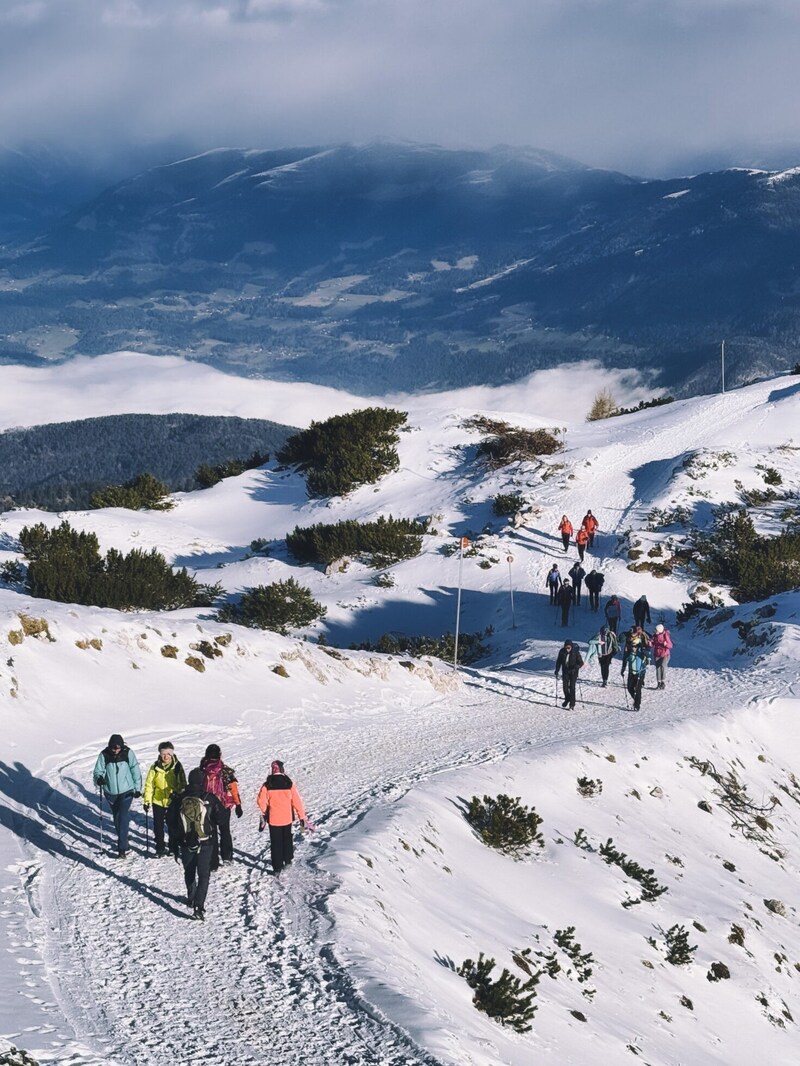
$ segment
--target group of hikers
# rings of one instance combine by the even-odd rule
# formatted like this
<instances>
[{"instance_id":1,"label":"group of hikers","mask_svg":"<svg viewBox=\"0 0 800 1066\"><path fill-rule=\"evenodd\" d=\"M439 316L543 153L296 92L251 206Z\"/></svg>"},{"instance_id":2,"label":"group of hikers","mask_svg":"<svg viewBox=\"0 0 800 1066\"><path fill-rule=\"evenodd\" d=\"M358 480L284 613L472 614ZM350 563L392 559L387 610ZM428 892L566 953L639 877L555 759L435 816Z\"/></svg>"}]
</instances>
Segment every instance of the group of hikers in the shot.
<instances>
[{"instance_id":1,"label":"group of hikers","mask_svg":"<svg viewBox=\"0 0 800 1066\"><path fill-rule=\"evenodd\" d=\"M662 622L657 624L652 635L643 628L652 624L650 607L645 594L633 603L633 625L626 633L619 634L623 611L619 597L611 594L604 607L605 623L588 643L587 664L596 657L600 666L602 687L607 687L611 662L622 648L622 675L627 674L626 689L632 700L633 710L639 711L647 668L652 658L655 667L656 689L666 689L666 675L672 648L671 635ZM550 593L550 606L561 607L561 627L568 627L573 606L581 606L582 592L585 583L591 611L598 612L600 608L600 595L606 578L594 567L588 574L583 565L586 549L593 546L599 523L589 509L574 537L579 557L563 578L557 564L553 564L544 581ZM562 707L575 709L579 671L585 664L576 642L567 639L559 651L555 666L555 678L561 677L564 697ZM564 552L568 551L574 528L567 516L563 515L559 526Z\"/></svg>"},{"instance_id":2,"label":"group of hikers","mask_svg":"<svg viewBox=\"0 0 800 1066\"><path fill-rule=\"evenodd\" d=\"M656 675L656 688L662 690L666 688L666 677L672 646L671 635L662 623L657 624L652 636L639 624L635 624L619 639L615 628L608 624L603 625L596 636L589 641L586 664L597 658L601 673L601 684L604 689L608 684L611 663L622 647L621 676L627 675L626 692L631 696L633 711L640 711L646 672L652 656ZM576 688L580 670L585 664L577 644L568 638L559 651L555 666L555 677L561 676L564 696L562 707L574 709L576 704Z\"/></svg>"},{"instance_id":3,"label":"group of hikers","mask_svg":"<svg viewBox=\"0 0 800 1066\"><path fill-rule=\"evenodd\" d=\"M223 762L219 744L209 744L201 761L187 776L170 740L159 743L157 758L149 768L143 784L139 761L120 734L115 733L97 757L92 778L100 793L102 834L102 804L104 796L111 810L117 841L116 855L122 859L129 857L130 811L134 799L142 798L145 814L149 852L149 813L152 808L156 858L171 854L183 864L187 903L194 919L203 920L211 872L234 859L230 816L242 817L243 811L235 770ZM292 828L296 816L303 828L313 829L295 784L287 775L282 760L275 759L255 801L260 812L259 831L269 828L272 871L275 875L292 862L294 855Z\"/></svg>"}]
</instances>

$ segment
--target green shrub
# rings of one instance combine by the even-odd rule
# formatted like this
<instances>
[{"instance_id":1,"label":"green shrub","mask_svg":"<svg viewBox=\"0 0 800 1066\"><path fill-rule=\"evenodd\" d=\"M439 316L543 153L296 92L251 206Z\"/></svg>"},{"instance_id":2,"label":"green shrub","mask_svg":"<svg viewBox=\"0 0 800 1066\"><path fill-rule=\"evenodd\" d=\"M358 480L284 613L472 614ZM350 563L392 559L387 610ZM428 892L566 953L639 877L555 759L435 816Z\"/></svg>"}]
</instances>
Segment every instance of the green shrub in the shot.
<instances>
[{"instance_id":1,"label":"green shrub","mask_svg":"<svg viewBox=\"0 0 800 1066\"><path fill-rule=\"evenodd\" d=\"M76 531L65 521L50 531L43 523L21 529L20 542L29 561L27 576L28 591L35 597L123 610L138 608L155 610L174 609L196 605L205 590L183 569L176 573L155 549L148 552L136 548L127 555L111 548L104 559L101 555L96 534Z\"/></svg>"},{"instance_id":2,"label":"green shrub","mask_svg":"<svg viewBox=\"0 0 800 1066\"><path fill-rule=\"evenodd\" d=\"M463 977L474 992L473 1003L478 1010L521 1033L531 1031L530 1023L537 1009L533 1002L536 995L535 986L539 979L535 976L524 982L515 977L505 968L497 980L492 980L491 973L495 965L495 959L485 958L481 951L476 962L470 959L465 960L456 972Z\"/></svg>"},{"instance_id":3,"label":"green shrub","mask_svg":"<svg viewBox=\"0 0 800 1066\"><path fill-rule=\"evenodd\" d=\"M497 797L484 796L482 800L478 796L473 796L465 812L466 819L484 843L506 854L517 855L532 846L544 847L544 839L539 830L542 819L533 808L528 808L521 804L519 796L515 799L500 793Z\"/></svg>"},{"instance_id":4,"label":"green shrub","mask_svg":"<svg viewBox=\"0 0 800 1066\"><path fill-rule=\"evenodd\" d=\"M422 536L426 531L428 525L414 520L380 516L375 522L363 523L348 519L334 524L319 523L309 527L298 527L286 537L287 548L299 562L329 564L335 560L347 556L364 555L371 566L381 569L401 560L415 557L420 554L422 547Z\"/></svg>"},{"instance_id":5,"label":"green shrub","mask_svg":"<svg viewBox=\"0 0 800 1066\"><path fill-rule=\"evenodd\" d=\"M113 485L105 487L92 495L89 507L96 509L101 508L116 507L137 510L144 508L165 511L174 508L174 502L169 498L169 487L149 473L142 473L123 485Z\"/></svg>"},{"instance_id":6,"label":"green shrub","mask_svg":"<svg viewBox=\"0 0 800 1066\"><path fill-rule=\"evenodd\" d=\"M611 413L611 417L637 412L646 409L660 406L674 402L674 396L667 396L656 398L646 401L642 400L636 406L628 408L618 408Z\"/></svg>"},{"instance_id":7,"label":"green shrub","mask_svg":"<svg viewBox=\"0 0 800 1066\"><path fill-rule=\"evenodd\" d=\"M397 431L407 422L407 414L393 409L373 407L331 418L323 422L313 422L309 428L290 437L278 454L279 461L287 465L295 466L305 475L308 494L314 498L343 495L364 484L372 484L399 467L396 445L399 439Z\"/></svg>"},{"instance_id":8,"label":"green shrub","mask_svg":"<svg viewBox=\"0 0 800 1066\"><path fill-rule=\"evenodd\" d=\"M499 494L494 498L492 506L493 513L497 516L502 517L514 517L522 511L526 507L526 502L522 494L517 492L509 494Z\"/></svg>"},{"instance_id":9,"label":"green shrub","mask_svg":"<svg viewBox=\"0 0 800 1066\"><path fill-rule=\"evenodd\" d=\"M600 846L599 853L607 864L617 866L630 878L639 882L642 886L642 891L639 898L633 899L628 898L622 903L623 907L628 908L642 902L648 902L653 901L668 890L666 886L660 885L656 880L653 869L645 869L639 864L617 849L614 845L613 841L610 837L606 843Z\"/></svg>"},{"instance_id":10,"label":"green shrub","mask_svg":"<svg viewBox=\"0 0 800 1066\"><path fill-rule=\"evenodd\" d=\"M234 623L254 628L266 629L286 635L289 629L305 627L325 615L328 610L314 599L309 589L290 578L285 581L279 581L266 586L257 586L245 592L237 603L225 605L218 613L217 620L224 623Z\"/></svg>"},{"instance_id":11,"label":"green shrub","mask_svg":"<svg viewBox=\"0 0 800 1066\"><path fill-rule=\"evenodd\" d=\"M765 483L770 486L777 486L783 484L783 479L778 470L770 466L765 466L761 464L757 464L756 469L762 472L762 477Z\"/></svg>"},{"instance_id":12,"label":"green shrub","mask_svg":"<svg viewBox=\"0 0 800 1066\"><path fill-rule=\"evenodd\" d=\"M675 924L665 933L666 955L666 961L675 966L691 964L697 946L690 946L688 932L684 926Z\"/></svg>"},{"instance_id":13,"label":"green shrub","mask_svg":"<svg viewBox=\"0 0 800 1066\"><path fill-rule=\"evenodd\" d=\"M447 633L441 637L407 636L401 634L387 633L378 638L376 642L364 642L352 646L353 650L372 651L391 655L406 654L414 657L431 656L453 663L455 647L453 634ZM459 634L458 655L458 662L465 665L476 661L488 654L490 648L481 641L494 630L490 628L482 632Z\"/></svg>"},{"instance_id":14,"label":"green shrub","mask_svg":"<svg viewBox=\"0 0 800 1066\"><path fill-rule=\"evenodd\" d=\"M602 793L603 783L601 779L590 779L584 776L577 779L577 790L580 795L584 797L592 797Z\"/></svg>"},{"instance_id":15,"label":"green shrub","mask_svg":"<svg viewBox=\"0 0 800 1066\"><path fill-rule=\"evenodd\" d=\"M7 560L0 565L0 580L7 584L19 584L24 580L25 574L24 568L18 560Z\"/></svg>"},{"instance_id":16,"label":"green shrub","mask_svg":"<svg viewBox=\"0 0 800 1066\"><path fill-rule=\"evenodd\" d=\"M202 464L198 468L194 476L197 483L201 489L212 487L225 478L239 475L249 469L257 468L269 462L270 458L269 454L263 454L255 452L247 459L230 459L216 465Z\"/></svg>"},{"instance_id":17,"label":"green shrub","mask_svg":"<svg viewBox=\"0 0 800 1066\"><path fill-rule=\"evenodd\" d=\"M714 530L710 533L696 537L696 545L700 554L700 573L704 580L730 584L733 597L739 602L748 602L796 589L800 584L800 532L785 530L776 537L765 537L757 533L751 518L744 509L717 511Z\"/></svg>"}]
</instances>

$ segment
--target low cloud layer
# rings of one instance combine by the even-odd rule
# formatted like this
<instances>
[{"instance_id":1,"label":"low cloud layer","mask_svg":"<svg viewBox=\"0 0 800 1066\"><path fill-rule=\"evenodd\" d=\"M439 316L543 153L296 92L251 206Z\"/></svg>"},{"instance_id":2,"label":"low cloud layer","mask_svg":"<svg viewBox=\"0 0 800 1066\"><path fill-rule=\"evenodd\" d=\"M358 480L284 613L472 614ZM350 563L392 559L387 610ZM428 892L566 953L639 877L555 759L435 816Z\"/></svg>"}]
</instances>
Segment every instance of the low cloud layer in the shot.
<instances>
[{"instance_id":1,"label":"low cloud layer","mask_svg":"<svg viewBox=\"0 0 800 1066\"><path fill-rule=\"evenodd\" d=\"M457 145L528 144L566 154L596 165L643 172L661 171L710 148L780 141L800 143L800 5L794 0L193 0L0 0L0 142L59 139L87 146L178 137L206 148L218 144L260 146L370 139L379 136Z\"/></svg>"}]
</instances>

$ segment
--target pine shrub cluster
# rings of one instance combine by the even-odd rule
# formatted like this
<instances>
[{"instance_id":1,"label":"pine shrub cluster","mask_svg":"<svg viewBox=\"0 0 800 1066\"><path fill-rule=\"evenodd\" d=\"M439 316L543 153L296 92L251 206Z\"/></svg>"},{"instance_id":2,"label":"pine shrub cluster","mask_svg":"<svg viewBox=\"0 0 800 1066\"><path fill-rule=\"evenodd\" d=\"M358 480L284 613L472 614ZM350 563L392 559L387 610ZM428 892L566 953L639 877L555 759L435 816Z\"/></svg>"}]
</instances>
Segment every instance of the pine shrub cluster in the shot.
<instances>
[{"instance_id":1,"label":"pine shrub cluster","mask_svg":"<svg viewBox=\"0 0 800 1066\"><path fill-rule=\"evenodd\" d=\"M526 505L525 499L521 493L517 492L508 494L499 494L493 499L492 508L494 514L499 517L514 517L522 511Z\"/></svg>"},{"instance_id":2,"label":"pine shrub cluster","mask_svg":"<svg viewBox=\"0 0 800 1066\"><path fill-rule=\"evenodd\" d=\"M684 926L675 924L665 933L666 955L666 961L673 965L687 965L691 963L698 946L689 945L689 934Z\"/></svg>"},{"instance_id":3,"label":"pine shrub cluster","mask_svg":"<svg viewBox=\"0 0 800 1066\"><path fill-rule=\"evenodd\" d=\"M528 1032L532 1027L530 1023L537 1009L533 1002L536 994L537 977L524 982L510 973L505 967L497 979L493 981L491 976L496 960L484 957L481 951L477 961L466 959L456 972L464 978L474 993L473 1002L478 1010L521 1033Z\"/></svg>"},{"instance_id":4,"label":"pine shrub cluster","mask_svg":"<svg viewBox=\"0 0 800 1066\"><path fill-rule=\"evenodd\" d=\"M126 555L112 548L104 558L101 554L96 534L76 531L66 520L51 530L41 523L21 529L19 540L29 561L27 573L27 589L33 597L125 610L140 608L154 610L171 610L205 603L218 590L202 586L183 569L175 572L155 549L148 552L136 548Z\"/></svg>"},{"instance_id":5,"label":"pine shrub cluster","mask_svg":"<svg viewBox=\"0 0 800 1066\"><path fill-rule=\"evenodd\" d=\"M800 532L785 530L775 538L758 535L751 518L743 508L721 510L717 513L714 531L697 538L696 545L700 553L700 573L705 580L729 584L733 595L740 603L749 602L796 589L800 586Z\"/></svg>"},{"instance_id":6,"label":"pine shrub cluster","mask_svg":"<svg viewBox=\"0 0 800 1066\"><path fill-rule=\"evenodd\" d=\"M143 473L121 485L111 485L99 490L92 495L89 506L94 509L116 507L137 510L144 508L155 510L166 511L174 507L173 501L169 499L169 487L149 473Z\"/></svg>"},{"instance_id":7,"label":"pine shrub cluster","mask_svg":"<svg viewBox=\"0 0 800 1066\"><path fill-rule=\"evenodd\" d=\"M312 422L309 428L291 436L277 455L280 462L297 468L304 473L308 492L311 497L327 497L343 495L362 485L375 483L382 477L398 468L399 460L396 449L399 429L407 423L407 413L388 408L373 407L330 418L322 422Z\"/></svg>"},{"instance_id":8,"label":"pine shrub cluster","mask_svg":"<svg viewBox=\"0 0 800 1066\"><path fill-rule=\"evenodd\" d=\"M252 628L266 629L286 635L291 628L303 628L326 614L327 609L314 599L309 589L290 578L264 586L257 586L246 591L236 604L227 604L220 609L217 618L219 622L240 624Z\"/></svg>"},{"instance_id":9,"label":"pine shrub cluster","mask_svg":"<svg viewBox=\"0 0 800 1066\"><path fill-rule=\"evenodd\" d=\"M247 470L257 468L269 462L271 455L255 452L247 459L230 459L218 464L212 465L205 463L201 464L196 471L194 477L201 489L211 488L225 478L239 475Z\"/></svg>"},{"instance_id":10,"label":"pine shrub cluster","mask_svg":"<svg viewBox=\"0 0 800 1066\"><path fill-rule=\"evenodd\" d=\"M485 844L506 854L517 855L533 846L544 847L544 838L539 830L542 820L533 807L529 808L521 803L520 797L514 798L504 794L493 797L485 795L482 799L474 795L466 808L465 818Z\"/></svg>"},{"instance_id":11,"label":"pine shrub cluster","mask_svg":"<svg viewBox=\"0 0 800 1066\"><path fill-rule=\"evenodd\" d=\"M308 527L297 527L286 538L287 548L299 562L328 564L345 556L365 556L369 564L378 570L404 559L414 558L420 554L422 547L422 535L427 531L427 524L414 520L380 516L375 522L361 523L350 519L333 524L318 523Z\"/></svg>"},{"instance_id":12,"label":"pine shrub cluster","mask_svg":"<svg viewBox=\"0 0 800 1066\"><path fill-rule=\"evenodd\" d=\"M622 905L627 908L639 903L653 901L668 890L666 886L660 885L655 877L653 869L645 869L639 864L617 849L613 844L613 840L609 838L606 843L600 846L599 853L607 864L618 866L630 878L639 882L642 886L642 891L639 899L626 899Z\"/></svg>"},{"instance_id":13,"label":"pine shrub cluster","mask_svg":"<svg viewBox=\"0 0 800 1066\"><path fill-rule=\"evenodd\" d=\"M414 657L432 656L452 663L454 659L455 645L453 634L447 633L440 637L432 637L415 635L409 636L393 633L382 634L375 643L368 641L352 645L352 649L394 655L404 654ZM458 647L458 663L467 665L484 657L489 652L489 648L482 640L493 631L491 627L485 631L473 633L460 633Z\"/></svg>"}]
</instances>

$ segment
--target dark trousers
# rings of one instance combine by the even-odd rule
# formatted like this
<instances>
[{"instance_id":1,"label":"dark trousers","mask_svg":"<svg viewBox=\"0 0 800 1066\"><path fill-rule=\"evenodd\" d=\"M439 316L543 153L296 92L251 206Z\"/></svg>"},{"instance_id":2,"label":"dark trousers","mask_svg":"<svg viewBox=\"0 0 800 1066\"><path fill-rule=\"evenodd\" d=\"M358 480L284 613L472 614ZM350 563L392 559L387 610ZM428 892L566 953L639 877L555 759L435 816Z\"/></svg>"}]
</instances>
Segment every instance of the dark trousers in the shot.
<instances>
[{"instance_id":1,"label":"dark trousers","mask_svg":"<svg viewBox=\"0 0 800 1066\"><path fill-rule=\"evenodd\" d=\"M619 621L619 617L610 617L606 616L609 628L616 635Z\"/></svg>"},{"instance_id":2,"label":"dark trousers","mask_svg":"<svg viewBox=\"0 0 800 1066\"><path fill-rule=\"evenodd\" d=\"M154 838L157 852L163 852L165 849L165 822L166 808L155 803L152 805Z\"/></svg>"},{"instance_id":3,"label":"dark trousers","mask_svg":"<svg viewBox=\"0 0 800 1066\"><path fill-rule=\"evenodd\" d=\"M130 810L133 798L133 792L128 792L118 795L105 794L110 806L114 825L117 836L118 849L121 853L129 850L129 842L128 838L130 818Z\"/></svg>"},{"instance_id":4,"label":"dark trousers","mask_svg":"<svg viewBox=\"0 0 800 1066\"><path fill-rule=\"evenodd\" d=\"M571 603L561 604L562 619L561 623L562 627L567 627L569 620L569 614L571 606Z\"/></svg>"},{"instance_id":5,"label":"dark trousers","mask_svg":"<svg viewBox=\"0 0 800 1066\"><path fill-rule=\"evenodd\" d=\"M210 840L200 845L196 851L181 847L181 858L183 863L187 896L191 905L196 908L204 909L211 874L212 860L214 850L213 844Z\"/></svg>"},{"instance_id":6,"label":"dark trousers","mask_svg":"<svg viewBox=\"0 0 800 1066\"><path fill-rule=\"evenodd\" d=\"M594 543L595 533L590 531L589 536L588 542L588 546L590 549L592 548Z\"/></svg>"},{"instance_id":7,"label":"dark trousers","mask_svg":"<svg viewBox=\"0 0 800 1066\"><path fill-rule=\"evenodd\" d=\"M636 712L640 709L642 689L644 682L644 674L633 674L629 669L627 680L627 690L633 701L633 708Z\"/></svg>"},{"instance_id":8,"label":"dark trousers","mask_svg":"<svg viewBox=\"0 0 800 1066\"><path fill-rule=\"evenodd\" d=\"M559 584L550 584L549 588L550 590L550 605L553 605L557 603L558 594L559 588Z\"/></svg>"},{"instance_id":9,"label":"dark trousers","mask_svg":"<svg viewBox=\"0 0 800 1066\"><path fill-rule=\"evenodd\" d=\"M233 857L233 845L230 827L231 819L231 808L225 808L224 812L219 815L219 821L215 828L216 845L215 849L219 857L223 861L232 861Z\"/></svg>"},{"instance_id":10,"label":"dark trousers","mask_svg":"<svg viewBox=\"0 0 800 1066\"><path fill-rule=\"evenodd\" d=\"M586 548L586 544L577 544L577 548L579 555L579 560L582 562L584 559Z\"/></svg>"},{"instance_id":11,"label":"dark trousers","mask_svg":"<svg viewBox=\"0 0 800 1066\"><path fill-rule=\"evenodd\" d=\"M562 671L562 684L565 702L574 708L576 701L576 686L578 675L577 670L565 670Z\"/></svg>"},{"instance_id":12,"label":"dark trousers","mask_svg":"<svg viewBox=\"0 0 800 1066\"><path fill-rule=\"evenodd\" d=\"M613 654L598 657L601 673L601 677L604 684L608 682L609 676L610 664L613 659Z\"/></svg>"},{"instance_id":13,"label":"dark trousers","mask_svg":"<svg viewBox=\"0 0 800 1066\"><path fill-rule=\"evenodd\" d=\"M562 538L563 548L564 552L567 552L569 545L570 538L570 534L566 533L562 533Z\"/></svg>"},{"instance_id":14,"label":"dark trousers","mask_svg":"<svg viewBox=\"0 0 800 1066\"><path fill-rule=\"evenodd\" d=\"M274 873L278 873L286 865L292 863L294 852L292 830L292 824L281 826L269 825L272 869Z\"/></svg>"},{"instance_id":15,"label":"dark trousers","mask_svg":"<svg viewBox=\"0 0 800 1066\"><path fill-rule=\"evenodd\" d=\"M589 602L590 608L594 611L599 610L599 592L588 589Z\"/></svg>"},{"instance_id":16,"label":"dark trousers","mask_svg":"<svg viewBox=\"0 0 800 1066\"><path fill-rule=\"evenodd\" d=\"M574 590L574 602L579 606L581 602L581 595L582 587L581 582L575 582L573 586Z\"/></svg>"}]
</instances>

